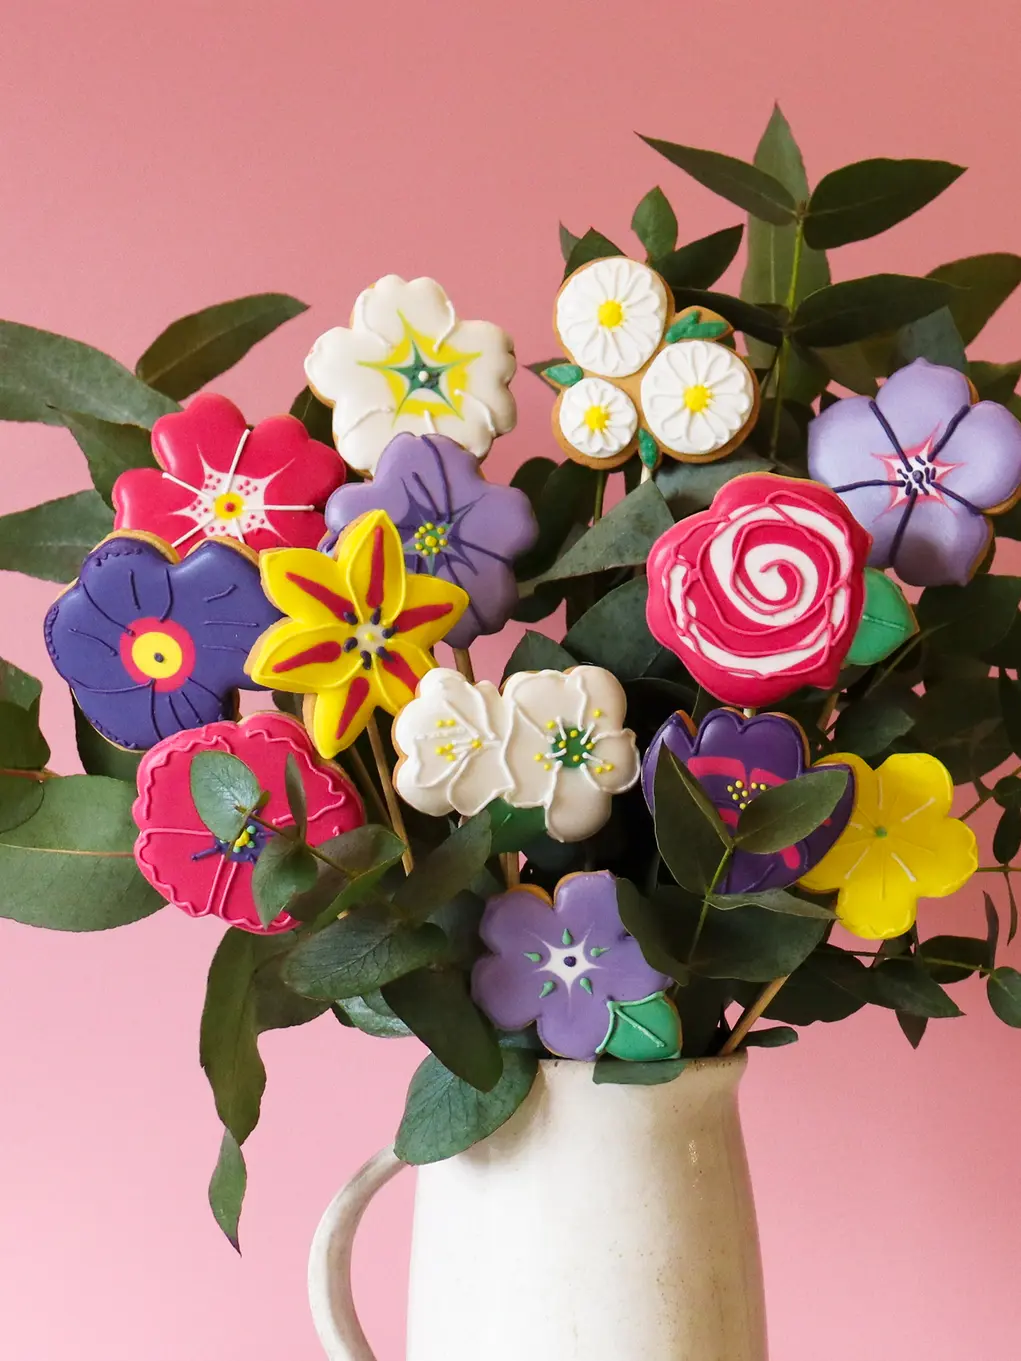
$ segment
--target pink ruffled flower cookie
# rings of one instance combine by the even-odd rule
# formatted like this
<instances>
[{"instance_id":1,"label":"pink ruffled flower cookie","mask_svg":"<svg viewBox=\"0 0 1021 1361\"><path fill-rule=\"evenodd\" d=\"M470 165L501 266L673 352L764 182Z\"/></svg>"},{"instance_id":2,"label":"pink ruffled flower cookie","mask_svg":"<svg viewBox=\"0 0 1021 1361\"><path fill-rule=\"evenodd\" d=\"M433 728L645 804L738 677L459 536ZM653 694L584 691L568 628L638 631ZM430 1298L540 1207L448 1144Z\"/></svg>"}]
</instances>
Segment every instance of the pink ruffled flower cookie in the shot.
<instances>
[{"instance_id":1,"label":"pink ruffled flower cookie","mask_svg":"<svg viewBox=\"0 0 1021 1361\"><path fill-rule=\"evenodd\" d=\"M275 933L291 929L298 923L284 911L266 928L261 925L252 892L252 870L275 828L293 827L285 790L285 771L288 755L295 755L305 790L308 820L306 840L316 846L365 823L364 807L354 786L334 764L320 759L301 723L281 713L262 712L238 722L219 722L174 734L155 745L142 760L137 773L139 793L132 812L140 833L135 845L135 859L144 877L171 903L194 917L217 916L232 926L258 933ZM259 816L261 824L251 823L233 844L220 841L203 825L190 794L190 768L195 754L212 751L227 752L246 762L269 797Z\"/></svg>"}]
</instances>

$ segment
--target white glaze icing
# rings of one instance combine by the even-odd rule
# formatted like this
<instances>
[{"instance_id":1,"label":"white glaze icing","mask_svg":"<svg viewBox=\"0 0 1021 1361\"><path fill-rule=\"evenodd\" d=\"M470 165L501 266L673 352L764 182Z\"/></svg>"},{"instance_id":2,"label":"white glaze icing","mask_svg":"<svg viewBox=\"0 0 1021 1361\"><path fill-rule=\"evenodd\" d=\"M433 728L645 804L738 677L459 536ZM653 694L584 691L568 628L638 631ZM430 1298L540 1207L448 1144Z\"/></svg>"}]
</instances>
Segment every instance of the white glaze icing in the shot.
<instances>
[{"instance_id":1,"label":"white glaze icing","mask_svg":"<svg viewBox=\"0 0 1021 1361\"><path fill-rule=\"evenodd\" d=\"M647 266L621 256L594 261L572 274L559 294L556 307L556 329L566 349L578 364L590 373L618 379L637 372L655 352L664 332L668 308L667 294L661 278Z\"/></svg>"},{"instance_id":2,"label":"white glaze icing","mask_svg":"<svg viewBox=\"0 0 1021 1361\"><path fill-rule=\"evenodd\" d=\"M638 423L637 411L626 393L602 378L587 377L563 391L558 416L561 431L571 446L591 458L610 458L620 453L633 439Z\"/></svg>"},{"instance_id":3,"label":"white glaze icing","mask_svg":"<svg viewBox=\"0 0 1021 1361\"><path fill-rule=\"evenodd\" d=\"M513 430L516 418L515 403L508 386L516 367L512 340L501 328L487 321L458 320L448 296L435 280L424 278L407 281L389 274L358 296L349 327L335 327L318 338L305 362L306 377L315 395L334 408L333 431L338 450L353 468L372 474L384 448L397 432L446 434L481 459L488 451L495 435ZM422 373L429 375L431 385L419 385Z\"/></svg>"},{"instance_id":4,"label":"white glaze icing","mask_svg":"<svg viewBox=\"0 0 1021 1361\"><path fill-rule=\"evenodd\" d=\"M726 346L707 340L681 340L664 347L649 366L641 381L641 403L646 425L662 446L674 453L691 456L707 456L731 442L743 428L754 408L755 378L740 357Z\"/></svg>"}]
</instances>

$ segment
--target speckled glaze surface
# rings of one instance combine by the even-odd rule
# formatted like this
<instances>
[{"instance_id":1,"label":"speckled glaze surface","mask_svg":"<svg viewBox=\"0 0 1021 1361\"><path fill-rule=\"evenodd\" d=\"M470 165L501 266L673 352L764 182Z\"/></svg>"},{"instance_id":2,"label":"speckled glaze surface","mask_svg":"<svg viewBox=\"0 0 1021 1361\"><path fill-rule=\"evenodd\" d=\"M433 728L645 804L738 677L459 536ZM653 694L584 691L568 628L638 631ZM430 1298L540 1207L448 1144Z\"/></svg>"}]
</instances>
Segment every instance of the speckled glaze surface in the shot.
<instances>
[{"instance_id":1,"label":"speckled glaze surface","mask_svg":"<svg viewBox=\"0 0 1021 1361\"><path fill-rule=\"evenodd\" d=\"M755 1213L736 1096L747 1059L695 1060L674 1082L656 1086L595 1085L590 1063L547 1060L525 1104L496 1134L459 1156L418 1170L409 1304L407 1361L744 1361L767 1361L762 1275ZM347 1292L332 1283L333 1309L313 1271L313 1310L330 1361L372 1361L360 1332L342 1312ZM369 1164L364 1199L400 1165L388 1154L382 1168ZM321 1263L327 1262L329 1211L320 1233ZM348 1258L342 1250L334 1258L334 1273L347 1268Z\"/></svg>"}]
</instances>

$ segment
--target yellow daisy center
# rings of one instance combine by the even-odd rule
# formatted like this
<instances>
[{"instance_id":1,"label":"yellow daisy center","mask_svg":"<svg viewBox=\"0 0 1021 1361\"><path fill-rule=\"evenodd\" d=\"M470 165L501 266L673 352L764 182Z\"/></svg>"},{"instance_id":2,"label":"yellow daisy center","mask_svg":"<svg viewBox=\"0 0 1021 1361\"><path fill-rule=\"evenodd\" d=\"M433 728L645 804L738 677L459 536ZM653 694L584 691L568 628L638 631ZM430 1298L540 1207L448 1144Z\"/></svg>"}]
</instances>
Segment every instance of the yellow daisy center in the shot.
<instances>
[{"instance_id":1,"label":"yellow daisy center","mask_svg":"<svg viewBox=\"0 0 1021 1361\"><path fill-rule=\"evenodd\" d=\"M709 405L712 399L712 391L703 384L697 384L688 387L685 391L683 398L685 406L692 412L701 412Z\"/></svg>"},{"instance_id":2,"label":"yellow daisy center","mask_svg":"<svg viewBox=\"0 0 1021 1361\"><path fill-rule=\"evenodd\" d=\"M223 520L235 519L242 515L245 507L243 498L234 492L225 492L216 497L214 504L214 510L218 519Z\"/></svg>"},{"instance_id":3,"label":"yellow daisy center","mask_svg":"<svg viewBox=\"0 0 1021 1361\"><path fill-rule=\"evenodd\" d=\"M597 316L599 324L608 329L613 329L619 326L624 320L624 309L621 303L615 299L608 299L601 303L598 309Z\"/></svg>"},{"instance_id":4,"label":"yellow daisy center","mask_svg":"<svg viewBox=\"0 0 1021 1361\"><path fill-rule=\"evenodd\" d=\"M610 422L610 413L605 405L593 404L586 411L584 415L584 423L592 432L602 432L606 430Z\"/></svg>"}]
</instances>

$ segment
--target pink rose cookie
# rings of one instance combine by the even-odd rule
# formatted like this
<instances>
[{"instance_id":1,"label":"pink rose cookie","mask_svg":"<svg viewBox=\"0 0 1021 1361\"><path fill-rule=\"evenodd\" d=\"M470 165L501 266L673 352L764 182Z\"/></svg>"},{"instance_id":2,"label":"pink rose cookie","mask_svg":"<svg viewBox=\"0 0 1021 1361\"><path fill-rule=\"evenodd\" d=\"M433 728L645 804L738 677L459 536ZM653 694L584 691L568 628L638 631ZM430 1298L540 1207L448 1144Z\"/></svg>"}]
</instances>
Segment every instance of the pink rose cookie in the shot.
<instances>
[{"instance_id":1,"label":"pink rose cookie","mask_svg":"<svg viewBox=\"0 0 1021 1361\"><path fill-rule=\"evenodd\" d=\"M678 656L697 682L722 701L744 707L766 706L804 685L831 688L861 620L865 596L864 568L872 540L835 493L816 483L766 474L749 474L735 478L718 491L709 509L684 519L661 536L649 554L647 619L651 633Z\"/></svg>"},{"instance_id":2,"label":"pink rose cookie","mask_svg":"<svg viewBox=\"0 0 1021 1361\"><path fill-rule=\"evenodd\" d=\"M346 467L332 448L310 438L302 422L289 415L274 416L249 429L240 410L225 397L201 393L184 410L157 419L152 432L153 451L160 468L133 469L121 474L114 483L115 528L155 533L184 555L210 537L228 537L257 551L286 547L315 547L325 532L324 509L330 494L345 481Z\"/></svg>"},{"instance_id":3,"label":"pink rose cookie","mask_svg":"<svg viewBox=\"0 0 1021 1361\"><path fill-rule=\"evenodd\" d=\"M347 777L334 765L319 758L301 723L281 713L262 712L238 722L219 722L175 734L158 743L142 758L137 775L139 793L132 812L140 833L135 845L135 859L144 877L170 902L194 917L217 916L230 925L258 933L275 933L291 929L298 923L284 911L267 927L261 926L252 893L252 870L273 832L253 821L232 844L219 841L202 823L190 794L191 759L199 752L222 751L240 758L252 769L269 798L259 819L277 829L294 826L284 789L287 755L295 755L305 791L308 817L306 840L315 846L365 823L362 801Z\"/></svg>"}]
</instances>

